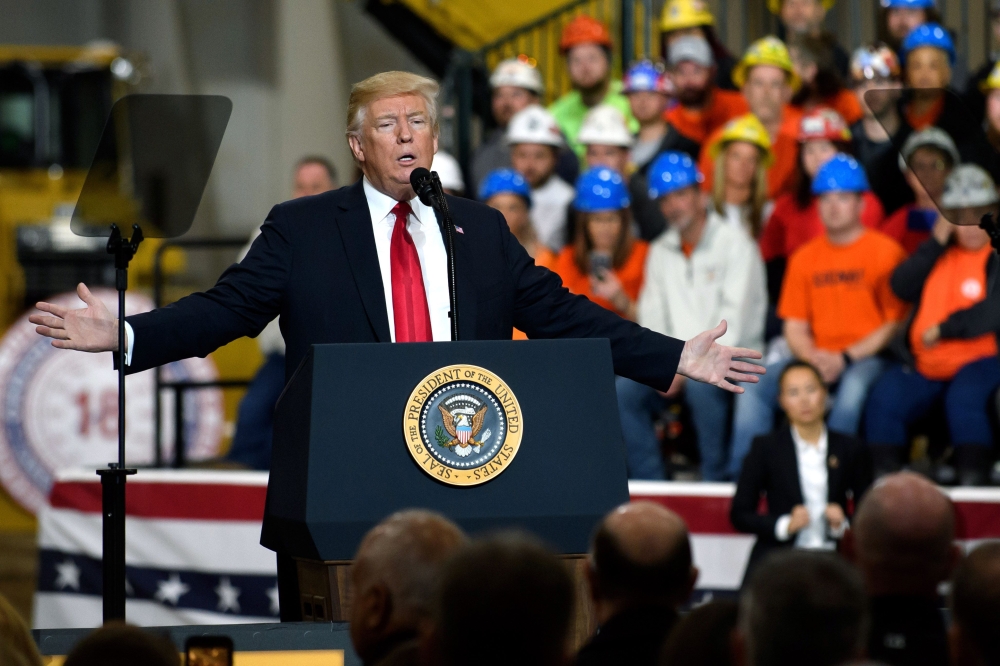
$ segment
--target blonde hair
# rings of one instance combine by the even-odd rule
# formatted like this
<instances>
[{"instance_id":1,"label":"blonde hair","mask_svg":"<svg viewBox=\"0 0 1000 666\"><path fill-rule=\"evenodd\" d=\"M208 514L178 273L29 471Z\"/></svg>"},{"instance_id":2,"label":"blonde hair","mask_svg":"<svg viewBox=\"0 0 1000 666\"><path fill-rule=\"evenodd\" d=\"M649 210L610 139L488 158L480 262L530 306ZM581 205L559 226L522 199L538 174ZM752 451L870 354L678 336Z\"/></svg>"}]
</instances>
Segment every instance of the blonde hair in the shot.
<instances>
[{"instance_id":1,"label":"blonde hair","mask_svg":"<svg viewBox=\"0 0 1000 666\"><path fill-rule=\"evenodd\" d=\"M346 133L348 137L359 137L368 106L379 99L414 94L421 96L425 101L429 120L436 136L438 132L438 117L436 99L439 89L438 83L431 79L408 72L398 71L390 71L377 74L353 85L350 93L347 117L348 121Z\"/></svg>"},{"instance_id":2,"label":"blonde hair","mask_svg":"<svg viewBox=\"0 0 1000 666\"><path fill-rule=\"evenodd\" d=\"M760 154L755 171L751 188L751 194L748 203L750 208L747 220L748 230L754 239L759 238L763 225L763 210L767 202L768 187L767 178L768 169L764 165L764 154L756 145ZM731 141L723 145L715 162L711 197L713 206L718 214L725 216L725 157L728 146L735 142Z\"/></svg>"}]
</instances>

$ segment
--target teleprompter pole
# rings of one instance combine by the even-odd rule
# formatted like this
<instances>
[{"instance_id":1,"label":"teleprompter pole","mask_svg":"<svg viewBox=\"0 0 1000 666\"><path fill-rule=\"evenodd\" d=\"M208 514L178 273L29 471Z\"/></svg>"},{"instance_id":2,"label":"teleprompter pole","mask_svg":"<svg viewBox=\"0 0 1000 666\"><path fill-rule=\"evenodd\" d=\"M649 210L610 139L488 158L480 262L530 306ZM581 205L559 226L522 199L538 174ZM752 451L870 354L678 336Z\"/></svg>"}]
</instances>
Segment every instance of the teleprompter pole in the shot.
<instances>
[{"instance_id":1,"label":"teleprompter pole","mask_svg":"<svg viewBox=\"0 0 1000 666\"><path fill-rule=\"evenodd\" d=\"M126 592L125 547L125 493L127 476L137 473L135 469L127 469L125 463L125 370L126 362L125 317L125 295L128 280L127 275L128 266L143 238L141 227L133 225L131 239L124 239L117 225L112 224L106 251L115 256L116 286L118 294L118 344L117 357L118 379L118 461L96 472L101 477L102 491L103 552L102 558L103 590L103 621L125 620Z\"/></svg>"}]
</instances>

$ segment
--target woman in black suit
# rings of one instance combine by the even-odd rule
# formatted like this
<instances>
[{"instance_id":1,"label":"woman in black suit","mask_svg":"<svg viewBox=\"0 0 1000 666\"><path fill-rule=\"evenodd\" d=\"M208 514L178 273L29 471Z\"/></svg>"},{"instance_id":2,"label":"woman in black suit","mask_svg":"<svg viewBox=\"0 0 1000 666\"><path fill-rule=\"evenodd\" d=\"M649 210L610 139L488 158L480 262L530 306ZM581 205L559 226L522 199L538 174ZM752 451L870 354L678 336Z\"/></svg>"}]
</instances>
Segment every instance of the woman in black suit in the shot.
<instances>
[{"instance_id":1,"label":"woman in black suit","mask_svg":"<svg viewBox=\"0 0 1000 666\"><path fill-rule=\"evenodd\" d=\"M850 503L856 504L872 482L872 466L868 448L857 439L827 430L824 421L827 392L817 369L804 361L794 361L784 369L779 379L779 402L790 422L769 435L756 438L743 464L730 512L731 523L738 531L755 534L757 539L748 564L747 575L770 549L782 547L834 550L839 539L847 528ZM757 511L762 496L766 497L767 511L764 515Z\"/></svg>"}]
</instances>

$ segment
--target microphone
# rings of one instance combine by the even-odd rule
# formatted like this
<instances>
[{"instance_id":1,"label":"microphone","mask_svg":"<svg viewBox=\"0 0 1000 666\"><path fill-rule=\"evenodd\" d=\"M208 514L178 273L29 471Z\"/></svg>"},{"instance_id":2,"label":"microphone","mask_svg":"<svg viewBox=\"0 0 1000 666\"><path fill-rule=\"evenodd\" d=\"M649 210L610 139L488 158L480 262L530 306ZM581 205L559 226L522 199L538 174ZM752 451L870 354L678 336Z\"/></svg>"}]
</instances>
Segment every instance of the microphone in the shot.
<instances>
[{"instance_id":1,"label":"microphone","mask_svg":"<svg viewBox=\"0 0 1000 666\"><path fill-rule=\"evenodd\" d=\"M433 179L431 173L428 169L421 167L417 167L411 172L410 179L411 186L423 204L429 206L436 207L434 199L436 194Z\"/></svg>"}]
</instances>

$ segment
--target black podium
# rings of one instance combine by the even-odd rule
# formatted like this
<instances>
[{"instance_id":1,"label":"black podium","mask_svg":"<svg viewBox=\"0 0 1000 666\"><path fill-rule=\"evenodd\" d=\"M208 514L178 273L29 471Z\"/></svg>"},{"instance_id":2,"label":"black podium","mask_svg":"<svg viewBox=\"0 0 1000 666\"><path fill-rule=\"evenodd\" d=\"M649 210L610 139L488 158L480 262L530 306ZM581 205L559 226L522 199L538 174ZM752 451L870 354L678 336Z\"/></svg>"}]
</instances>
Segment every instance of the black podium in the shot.
<instances>
[{"instance_id":1,"label":"black podium","mask_svg":"<svg viewBox=\"0 0 1000 666\"><path fill-rule=\"evenodd\" d=\"M276 408L272 462L261 544L297 560L304 620L340 619L345 613L345 570L366 531L395 510L419 507L441 512L472 534L494 529L519 528L535 534L563 554L585 554L594 525L612 508L628 500L627 476L609 343L605 340L548 340L386 344L316 344L288 384ZM494 474L475 480L470 467L494 448L501 454L500 438L520 435L515 455L493 462ZM461 375L439 372L454 367L483 369L496 378L480 392ZM431 455L452 461L448 474L479 485L457 486L443 482ZM453 385L468 386L473 396L440 394ZM455 417L444 434L439 415L451 408ZM414 435L417 422L428 432L422 444ZM499 410L499 416L486 414L488 406ZM464 422L468 441L460 442Z\"/></svg>"}]
</instances>

